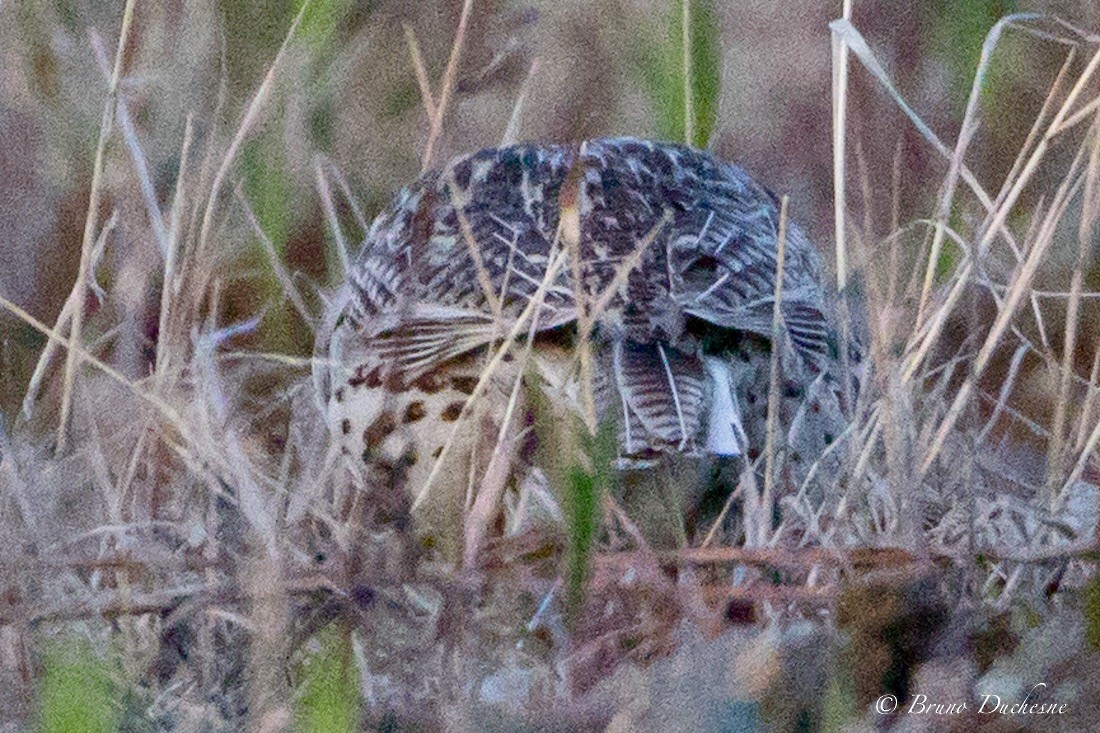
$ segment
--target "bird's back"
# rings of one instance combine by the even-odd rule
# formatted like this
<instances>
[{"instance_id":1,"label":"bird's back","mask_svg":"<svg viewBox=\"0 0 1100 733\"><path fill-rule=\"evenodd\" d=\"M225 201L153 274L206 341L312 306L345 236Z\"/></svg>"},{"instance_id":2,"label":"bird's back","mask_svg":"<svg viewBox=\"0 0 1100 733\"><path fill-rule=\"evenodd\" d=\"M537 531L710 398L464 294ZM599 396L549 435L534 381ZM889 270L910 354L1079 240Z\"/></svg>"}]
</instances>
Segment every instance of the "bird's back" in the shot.
<instances>
[{"instance_id":1,"label":"bird's back","mask_svg":"<svg viewBox=\"0 0 1100 733\"><path fill-rule=\"evenodd\" d=\"M347 453L369 462L384 442L423 463L439 455L440 435L464 430L457 422L482 368L495 367L478 392L517 404L508 383L522 378L528 366L507 366L526 353L518 343L503 360L498 345L512 337L534 336L530 356L537 361L541 344L551 340L555 358L541 361L565 373L544 375L561 389L563 403L578 403L576 359L561 358L562 334L590 322L599 414L619 421L622 452L699 451L742 453L746 436L737 414L723 414L739 386L737 350L772 336L779 215L777 199L738 168L683 145L618 138L593 140L574 147L524 144L484 150L455 160L404 189L373 223L348 278L344 309L326 347L333 361L331 422ZM830 356L828 310L817 253L799 229L787 227L787 255L782 298L783 344L792 371L812 380ZM738 334L757 334L743 344Z\"/></svg>"}]
</instances>

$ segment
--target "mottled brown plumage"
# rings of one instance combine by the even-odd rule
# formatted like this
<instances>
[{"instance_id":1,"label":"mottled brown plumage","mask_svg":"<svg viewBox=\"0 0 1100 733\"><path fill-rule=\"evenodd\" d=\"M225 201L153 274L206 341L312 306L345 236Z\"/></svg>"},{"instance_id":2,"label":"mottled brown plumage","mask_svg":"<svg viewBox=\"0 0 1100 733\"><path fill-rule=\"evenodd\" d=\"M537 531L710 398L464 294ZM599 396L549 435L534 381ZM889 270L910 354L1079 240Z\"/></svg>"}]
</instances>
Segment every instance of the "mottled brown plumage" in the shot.
<instances>
[{"instance_id":1,"label":"mottled brown plumage","mask_svg":"<svg viewBox=\"0 0 1100 733\"><path fill-rule=\"evenodd\" d=\"M757 369L772 334L779 217L777 199L736 167L682 145L620 138L593 140L574 147L522 144L462 156L404 189L373 224L349 276L339 317L326 348L333 361L330 418L345 451L354 458L405 466L414 494L452 434L462 446L444 477L452 480L488 459L474 438L521 429L525 408L517 382L536 372L558 402L580 412L584 407L571 341L577 324L591 322L595 408L599 418L618 420L621 454L626 458L670 451L739 455L760 432L755 423L767 399ZM832 357L827 302L817 253L796 225L789 225L782 302L784 364L792 398L827 376ZM503 341L534 336L528 362L524 343L516 343L487 375L485 369ZM483 407L463 409L481 380ZM500 421L510 413L516 425L502 428Z\"/></svg>"}]
</instances>

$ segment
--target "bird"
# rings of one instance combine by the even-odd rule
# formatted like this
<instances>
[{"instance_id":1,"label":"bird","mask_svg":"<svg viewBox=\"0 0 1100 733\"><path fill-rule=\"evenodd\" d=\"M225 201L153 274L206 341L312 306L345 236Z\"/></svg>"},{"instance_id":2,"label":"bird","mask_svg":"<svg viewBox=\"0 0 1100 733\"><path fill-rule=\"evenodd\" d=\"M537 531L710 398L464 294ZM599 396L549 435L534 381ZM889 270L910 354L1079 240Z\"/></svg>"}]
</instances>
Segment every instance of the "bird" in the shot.
<instances>
[{"instance_id":1,"label":"bird","mask_svg":"<svg viewBox=\"0 0 1100 733\"><path fill-rule=\"evenodd\" d=\"M613 421L621 465L646 466L666 455L739 457L760 449L771 348L782 353L787 420L823 432L804 405L807 393L831 399L836 350L829 295L816 249L796 223L787 225L778 340L773 330L780 221L780 200L738 167L684 144L621 137L594 139L571 145L522 143L461 155L402 189L372 223L332 309L335 314L317 346L327 358L327 409L330 428L350 465L396 477L419 503L429 487L450 482L448 512L469 503L476 470L486 470L495 445L508 436L517 446L531 441L530 391L533 387L590 423Z\"/></svg>"}]
</instances>

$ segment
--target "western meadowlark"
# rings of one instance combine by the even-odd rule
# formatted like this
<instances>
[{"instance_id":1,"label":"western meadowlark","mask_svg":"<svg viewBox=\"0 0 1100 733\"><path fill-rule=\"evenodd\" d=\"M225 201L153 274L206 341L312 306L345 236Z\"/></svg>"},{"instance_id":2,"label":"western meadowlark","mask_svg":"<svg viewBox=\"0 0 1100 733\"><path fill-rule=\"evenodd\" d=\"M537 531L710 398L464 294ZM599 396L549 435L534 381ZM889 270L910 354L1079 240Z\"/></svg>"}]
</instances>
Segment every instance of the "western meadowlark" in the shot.
<instances>
[{"instance_id":1,"label":"western meadowlark","mask_svg":"<svg viewBox=\"0 0 1100 733\"><path fill-rule=\"evenodd\" d=\"M772 344L779 226L778 199L738 168L687 146L628 138L591 140L576 146L520 144L459 157L404 189L373 223L348 278L333 327L321 347L331 356L330 424L345 453L355 461L397 472L413 496L446 482L467 497L478 471L486 469L502 439L522 446L529 431L529 389L538 388L558 406L594 421L616 420L622 460L654 459L666 452L736 456L759 448L767 399L769 350L782 349L786 398L834 392L821 387L834 350L817 252L797 225L787 225L779 343ZM827 431L797 400L786 416L817 437Z\"/></svg>"}]
</instances>

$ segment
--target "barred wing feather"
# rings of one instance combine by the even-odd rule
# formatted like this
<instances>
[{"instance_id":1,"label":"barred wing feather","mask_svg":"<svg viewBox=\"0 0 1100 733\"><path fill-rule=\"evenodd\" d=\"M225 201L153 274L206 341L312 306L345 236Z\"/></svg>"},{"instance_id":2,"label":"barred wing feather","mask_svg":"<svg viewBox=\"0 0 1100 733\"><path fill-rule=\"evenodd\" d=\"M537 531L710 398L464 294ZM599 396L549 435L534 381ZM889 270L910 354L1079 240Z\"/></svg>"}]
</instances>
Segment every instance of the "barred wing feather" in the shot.
<instances>
[{"instance_id":1,"label":"barred wing feather","mask_svg":"<svg viewBox=\"0 0 1100 733\"><path fill-rule=\"evenodd\" d=\"M639 424L646 433L642 436L630 436L632 443L640 437L642 442L654 440L674 446L681 451L691 449L699 429L705 401L706 376L701 361L696 357L659 344L641 344L621 341L614 344L613 363L615 383L625 408L628 427Z\"/></svg>"}]
</instances>

